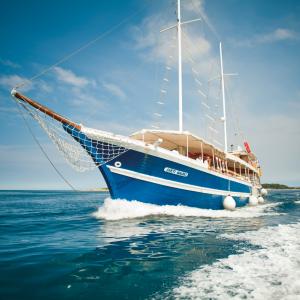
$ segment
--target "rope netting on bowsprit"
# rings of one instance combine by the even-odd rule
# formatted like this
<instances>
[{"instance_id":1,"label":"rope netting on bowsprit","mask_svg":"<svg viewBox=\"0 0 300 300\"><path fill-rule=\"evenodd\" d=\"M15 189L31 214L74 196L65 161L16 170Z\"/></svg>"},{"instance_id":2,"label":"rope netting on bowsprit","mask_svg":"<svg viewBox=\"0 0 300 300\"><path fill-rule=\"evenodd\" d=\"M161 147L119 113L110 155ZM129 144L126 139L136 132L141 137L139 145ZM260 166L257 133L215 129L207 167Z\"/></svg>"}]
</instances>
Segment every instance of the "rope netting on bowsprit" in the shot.
<instances>
[{"instance_id":1,"label":"rope netting on bowsprit","mask_svg":"<svg viewBox=\"0 0 300 300\"><path fill-rule=\"evenodd\" d=\"M49 137L66 160L76 171L82 172L94 169L101 165L110 161L129 150L119 143L116 145L111 138L105 136L97 137L97 140L88 138L86 135L71 125L63 124L57 121L35 108L34 108L25 102L17 102L23 117L27 120L29 116L33 118L47 134Z\"/></svg>"}]
</instances>

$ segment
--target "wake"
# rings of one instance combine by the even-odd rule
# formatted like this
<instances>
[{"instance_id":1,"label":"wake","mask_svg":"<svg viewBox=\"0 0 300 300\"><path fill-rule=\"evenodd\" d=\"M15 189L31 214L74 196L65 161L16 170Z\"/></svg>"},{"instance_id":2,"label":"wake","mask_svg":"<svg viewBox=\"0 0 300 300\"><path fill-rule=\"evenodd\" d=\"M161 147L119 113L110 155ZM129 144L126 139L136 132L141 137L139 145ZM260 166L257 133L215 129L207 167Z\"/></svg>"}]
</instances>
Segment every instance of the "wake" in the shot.
<instances>
[{"instance_id":1,"label":"wake","mask_svg":"<svg viewBox=\"0 0 300 300\"><path fill-rule=\"evenodd\" d=\"M289 299L300 299L300 259L299 255L300 247L299 233L300 229L300 223L288 225L280 225L276 227L271 227L263 228L259 230L236 234L229 234L223 235L223 238L242 241L246 241L262 248L257 250L246 250L241 254L228 256L228 258L222 259L211 265L207 265L197 270L192 272L181 280L181 285L173 290L166 298L179 299Z\"/></svg>"}]
</instances>

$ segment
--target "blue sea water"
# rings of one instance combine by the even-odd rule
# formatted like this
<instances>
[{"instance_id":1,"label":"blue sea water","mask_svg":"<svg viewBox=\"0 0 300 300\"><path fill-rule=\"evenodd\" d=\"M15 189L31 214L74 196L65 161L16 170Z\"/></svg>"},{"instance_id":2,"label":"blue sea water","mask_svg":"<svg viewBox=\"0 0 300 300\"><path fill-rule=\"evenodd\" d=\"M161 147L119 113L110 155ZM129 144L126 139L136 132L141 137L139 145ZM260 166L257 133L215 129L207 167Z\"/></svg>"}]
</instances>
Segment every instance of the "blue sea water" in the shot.
<instances>
[{"instance_id":1,"label":"blue sea water","mask_svg":"<svg viewBox=\"0 0 300 300\"><path fill-rule=\"evenodd\" d=\"M233 212L225 211L213 211L184 207L164 207L123 200L110 200L108 194L95 192L29 191L0 191L0 299L201 299L300 299L300 191L273 191L266 198L266 203L256 207L244 207Z\"/></svg>"}]
</instances>

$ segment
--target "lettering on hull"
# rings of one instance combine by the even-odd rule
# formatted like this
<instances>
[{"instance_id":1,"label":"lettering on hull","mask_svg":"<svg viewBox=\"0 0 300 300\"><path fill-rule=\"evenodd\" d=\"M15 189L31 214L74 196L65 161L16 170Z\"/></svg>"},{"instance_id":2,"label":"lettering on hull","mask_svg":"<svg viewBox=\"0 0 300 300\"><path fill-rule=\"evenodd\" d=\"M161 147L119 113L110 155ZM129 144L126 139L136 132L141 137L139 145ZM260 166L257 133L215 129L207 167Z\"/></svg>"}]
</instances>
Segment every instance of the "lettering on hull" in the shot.
<instances>
[{"instance_id":1,"label":"lettering on hull","mask_svg":"<svg viewBox=\"0 0 300 300\"><path fill-rule=\"evenodd\" d=\"M176 175L184 177L187 177L188 175L188 173L186 172L181 171L167 167L165 167L164 170L166 173L170 173Z\"/></svg>"}]
</instances>

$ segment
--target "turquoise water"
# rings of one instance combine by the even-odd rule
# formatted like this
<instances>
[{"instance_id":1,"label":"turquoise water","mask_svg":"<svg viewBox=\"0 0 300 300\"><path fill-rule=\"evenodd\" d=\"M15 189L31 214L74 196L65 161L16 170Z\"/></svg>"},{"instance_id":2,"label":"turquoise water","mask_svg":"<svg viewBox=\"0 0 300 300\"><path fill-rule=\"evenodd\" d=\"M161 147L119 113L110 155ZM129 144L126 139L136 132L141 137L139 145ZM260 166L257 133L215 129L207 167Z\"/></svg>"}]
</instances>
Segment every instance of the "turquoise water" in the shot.
<instances>
[{"instance_id":1,"label":"turquoise water","mask_svg":"<svg viewBox=\"0 0 300 300\"><path fill-rule=\"evenodd\" d=\"M131 203L124 200L111 201L106 193L86 193L42 191L0 191L0 299L233 299L300 299L300 191L278 191L269 193L265 204L255 207L242 208L233 212L223 211L211 211L182 207L161 207L139 203Z\"/></svg>"}]
</instances>

